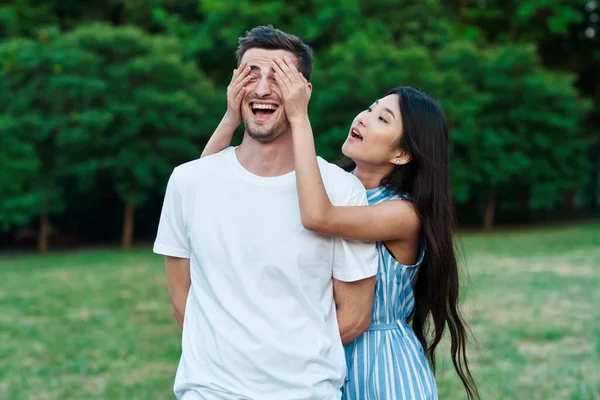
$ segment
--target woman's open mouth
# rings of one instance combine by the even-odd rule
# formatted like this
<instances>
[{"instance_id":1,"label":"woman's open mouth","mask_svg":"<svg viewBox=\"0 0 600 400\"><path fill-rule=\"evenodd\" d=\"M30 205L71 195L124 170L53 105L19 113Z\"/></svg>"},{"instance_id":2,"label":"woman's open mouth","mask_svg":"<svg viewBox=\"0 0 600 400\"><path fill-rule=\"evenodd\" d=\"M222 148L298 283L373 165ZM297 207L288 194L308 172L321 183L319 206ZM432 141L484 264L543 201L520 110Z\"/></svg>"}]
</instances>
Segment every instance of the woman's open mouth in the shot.
<instances>
[{"instance_id":1,"label":"woman's open mouth","mask_svg":"<svg viewBox=\"0 0 600 400\"><path fill-rule=\"evenodd\" d=\"M353 127L350 131L350 135L349 135L351 140L358 140L362 141L363 139L363 138L358 131L354 128Z\"/></svg>"}]
</instances>

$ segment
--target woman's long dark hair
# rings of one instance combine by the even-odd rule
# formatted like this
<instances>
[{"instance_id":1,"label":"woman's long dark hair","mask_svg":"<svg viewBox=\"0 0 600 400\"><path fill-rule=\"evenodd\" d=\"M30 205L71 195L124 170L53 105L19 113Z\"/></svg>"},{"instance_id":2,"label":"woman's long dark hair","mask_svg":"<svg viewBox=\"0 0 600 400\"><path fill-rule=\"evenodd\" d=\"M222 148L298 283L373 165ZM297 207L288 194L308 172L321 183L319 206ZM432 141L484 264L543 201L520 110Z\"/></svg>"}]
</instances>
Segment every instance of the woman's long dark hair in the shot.
<instances>
[{"instance_id":1,"label":"woman's long dark hair","mask_svg":"<svg viewBox=\"0 0 600 400\"><path fill-rule=\"evenodd\" d=\"M422 231L427 244L427 250L420 268L414 291L415 305L412 316L412 327L426 354L435 372L435 350L442 338L446 325L449 329L451 342L451 355L454 366L466 390L469 399L479 398L479 393L469 368L466 354L467 334L466 325L459 314L459 273L453 233L455 220L453 202L451 192L448 156L449 150L449 130L446 118L440 107L429 97L419 91L409 87L399 87L390 91L387 95L395 94L399 96L399 102L403 127L402 137L396 145L411 155L411 161L404 165L396 166L392 172L382 180L381 184L398 193L408 193L412 195L414 204L422 224Z\"/></svg>"}]
</instances>

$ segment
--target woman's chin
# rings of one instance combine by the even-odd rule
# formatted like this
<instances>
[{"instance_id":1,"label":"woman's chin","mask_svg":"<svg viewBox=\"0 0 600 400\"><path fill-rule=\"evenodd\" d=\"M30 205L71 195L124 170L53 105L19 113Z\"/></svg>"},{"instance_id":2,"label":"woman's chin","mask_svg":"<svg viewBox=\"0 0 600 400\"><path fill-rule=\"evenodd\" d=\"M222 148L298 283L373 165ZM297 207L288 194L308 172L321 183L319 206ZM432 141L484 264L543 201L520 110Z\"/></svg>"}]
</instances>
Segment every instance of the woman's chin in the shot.
<instances>
[{"instance_id":1,"label":"woman's chin","mask_svg":"<svg viewBox=\"0 0 600 400\"><path fill-rule=\"evenodd\" d=\"M341 149L341 151L344 156L353 160L360 159L361 157L361 153L351 141L347 140L346 140Z\"/></svg>"},{"instance_id":2,"label":"woman's chin","mask_svg":"<svg viewBox=\"0 0 600 400\"><path fill-rule=\"evenodd\" d=\"M341 149L342 154L346 157L351 158L352 158L352 146L348 139L346 140L342 146Z\"/></svg>"}]
</instances>

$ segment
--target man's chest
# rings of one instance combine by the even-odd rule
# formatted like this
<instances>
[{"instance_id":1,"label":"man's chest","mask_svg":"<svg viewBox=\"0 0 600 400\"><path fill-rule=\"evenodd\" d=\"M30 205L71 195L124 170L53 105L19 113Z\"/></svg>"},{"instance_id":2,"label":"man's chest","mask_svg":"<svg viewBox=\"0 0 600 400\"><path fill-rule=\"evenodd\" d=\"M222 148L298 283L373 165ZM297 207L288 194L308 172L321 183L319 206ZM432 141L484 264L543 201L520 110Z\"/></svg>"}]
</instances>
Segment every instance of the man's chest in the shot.
<instances>
[{"instance_id":1,"label":"man's chest","mask_svg":"<svg viewBox=\"0 0 600 400\"><path fill-rule=\"evenodd\" d=\"M241 269L259 273L266 269L281 269L294 276L330 279L332 270L334 250L334 239L311 232L302 227L297 196L284 193L268 192L264 196L238 191L231 191L226 194L201 198L195 204L193 214L188 226L188 232L192 249L205 264L219 264L221 268Z\"/></svg>"}]
</instances>

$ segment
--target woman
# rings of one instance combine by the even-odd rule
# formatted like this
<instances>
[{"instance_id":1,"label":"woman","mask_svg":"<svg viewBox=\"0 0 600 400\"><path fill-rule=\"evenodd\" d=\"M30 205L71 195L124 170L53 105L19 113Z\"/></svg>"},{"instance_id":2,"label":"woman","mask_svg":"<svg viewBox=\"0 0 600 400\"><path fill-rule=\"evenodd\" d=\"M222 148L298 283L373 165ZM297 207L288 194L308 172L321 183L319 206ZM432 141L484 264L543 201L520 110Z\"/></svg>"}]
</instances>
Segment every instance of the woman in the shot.
<instances>
[{"instance_id":1,"label":"woman","mask_svg":"<svg viewBox=\"0 0 600 400\"><path fill-rule=\"evenodd\" d=\"M275 78L284 99L286 113L292 129L295 169L302 222L305 228L326 235L376 242L379 255L379 268L370 330L346 346L348 377L343 389L343 398L348 400L379 399L437 399L437 391L433 374L435 367L435 350L447 325L450 332L452 360L469 398L479 398L478 391L469 370L466 354L466 331L458 311L459 285L458 268L453 239L453 217L448 164L448 128L443 112L432 99L414 89L405 87L394 89L354 119L347 139L342 147L342 152L356 163L353 172L367 188L369 207L335 207L329 200L321 179L314 146L314 140L307 112L311 91L307 82L289 59L274 61ZM234 115L243 97L246 73L241 65L232 79L228 92L229 116ZM206 146L203 156L217 152L229 145L234 130L222 123Z\"/></svg>"}]
</instances>

